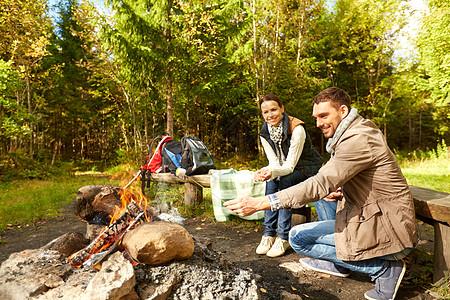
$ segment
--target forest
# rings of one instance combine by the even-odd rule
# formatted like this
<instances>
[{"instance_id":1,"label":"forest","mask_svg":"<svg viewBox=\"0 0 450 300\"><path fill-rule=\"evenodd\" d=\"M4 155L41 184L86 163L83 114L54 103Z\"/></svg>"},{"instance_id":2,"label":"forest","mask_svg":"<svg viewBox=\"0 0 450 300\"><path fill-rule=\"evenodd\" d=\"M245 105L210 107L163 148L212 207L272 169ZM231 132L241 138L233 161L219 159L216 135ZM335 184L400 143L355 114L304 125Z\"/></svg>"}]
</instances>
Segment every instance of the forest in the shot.
<instances>
[{"instance_id":1,"label":"forest","mask_svg":"<svg viewBox=\"0 0 450 300\"><path fill-rule=\"evenodd\" d=\"M4 179L13 169L29 170L21 175L33 177L31 165L41 163L50 169L59 161L89 161L109 165L119 162L125 156L132 156L139 160L149 151L150 141L157 135L168 134L179 140L183 135L194 135L201 138L216 158L224 160L230 157L254 158L262 151L258 141L258 132L263 122L258 105L259 98L269 93L277 94L284 103L287 113L305 121L315 147L323 153L325 142L311 115L313 97L326 87L335 86L346 90L361 115L374 121L384 133L393 151L408 153L418 150L435 149L450 139L450 2L446 0L426 0L427 8L414 35L407 40L402 37L407 24L417 13L407 1L395 0L145 0L106 0L102 6L85 0L63 0L51 3L46 0L0 0L0 177ZM408 49L398 55L402 47Z\"/></svg>"}]
</instances>

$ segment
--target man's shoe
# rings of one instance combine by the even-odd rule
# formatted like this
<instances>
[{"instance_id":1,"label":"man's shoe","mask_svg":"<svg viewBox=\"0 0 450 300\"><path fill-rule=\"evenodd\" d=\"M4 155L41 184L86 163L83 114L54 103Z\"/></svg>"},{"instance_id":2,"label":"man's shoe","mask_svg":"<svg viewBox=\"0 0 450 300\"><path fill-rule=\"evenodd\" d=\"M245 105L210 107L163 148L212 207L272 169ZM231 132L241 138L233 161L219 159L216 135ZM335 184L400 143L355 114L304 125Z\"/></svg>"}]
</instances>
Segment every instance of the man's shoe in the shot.
<instances>
[{"instance_id":1,"label":"man's shoe","mask_svg":"<svg viewBox=\"0 0 450 300\"><path fill-rule=\"evenodd\" d=\"M349 270L340 266L336 265L332 262L327 261L323 260L314 260L307 258L302 258L298 261L307 268L315 271L324 273L340 277L348 277L349 275Z\"/></svg>"},{"instance_id":2,"label":"man's shoe","mask_svg":"<svg viewBox=\"0 0 450 300\"><path fill-rule=\"evenodd\" d=\"M265 235L264 234L259 245L256 250L256 253L259 254L266 254L271 248L275 240L275 237L272 237Z\"/></svg>"},{"instance_id":3,"label":"man's shoe","mask_svg":"<svg viewBox=\"0 0 450 300\"><path fill-rule=\"evenodd\" d=\"M402 261L389 261L389 265L387 270L380 276L375 280L375 289L367 291L364 295L366 299L373 300L392 300L395 298L396 294L406 270L406 264Z\"/></svg>"},{"instance_id":4,"label":"man's shoe","mask_svg":"<svg viewBox=\"0 0 450 300\"><path fill-rule=\"evenodd\" d=\"M270 249L266 254L269 257L275 257L282 256L285 252L290 246L288 241L277 237L273 245Z\"/></svg>"}]
</instances>

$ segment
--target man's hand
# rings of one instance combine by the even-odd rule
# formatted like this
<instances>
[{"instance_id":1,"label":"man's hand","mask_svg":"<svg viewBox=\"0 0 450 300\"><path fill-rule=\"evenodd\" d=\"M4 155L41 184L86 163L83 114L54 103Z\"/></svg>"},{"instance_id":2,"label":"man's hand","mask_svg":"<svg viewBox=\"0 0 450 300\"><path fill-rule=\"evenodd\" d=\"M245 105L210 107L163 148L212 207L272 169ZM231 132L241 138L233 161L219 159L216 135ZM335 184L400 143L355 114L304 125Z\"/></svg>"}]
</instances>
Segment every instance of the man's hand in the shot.
<instances>
[{"instance_id":1,"label":"man's hand","mask_svg":"<svg viewBox=\"0 0 450 300\"><path fill-rule=\"evenodd\" d=\"M257 181L266 181L270 179L272 174L272 172L267 168L262 168L254 173L254 180Z\"/></svg>"},{"instance_id":2,"label":"man's hand","mask_svg":"<svg viewBox=\"0 0 450 300\"><path fill-rule=\"evenodd\" d=\"M270 203L268 197L262 197L254 198L246 196L242 197L236 199L225 202L224 204L227 208L241 216L248 216L258 211L270 209Z\"/></svg>"},{"instance_id":3,"label":"man's hand","mask_svg":"<svg viewBox=\"0 0 450 300\"><path fill-rule=\"evenodd\" d=\"M333 202L337 201L342 200L343 195L342 190L343 189L339 188L334 192L330 193L330 194L323 198L324 200L329 202Z\"/></svg>"}]
</instances>

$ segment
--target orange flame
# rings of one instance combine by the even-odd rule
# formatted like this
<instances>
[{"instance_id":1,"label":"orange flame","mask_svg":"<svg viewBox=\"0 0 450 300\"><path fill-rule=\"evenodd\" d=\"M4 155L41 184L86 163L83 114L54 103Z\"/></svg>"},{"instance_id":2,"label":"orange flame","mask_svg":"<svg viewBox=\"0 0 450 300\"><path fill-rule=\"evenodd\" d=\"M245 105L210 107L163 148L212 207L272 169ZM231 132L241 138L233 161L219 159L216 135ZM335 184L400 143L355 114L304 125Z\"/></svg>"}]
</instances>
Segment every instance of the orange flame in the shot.
<instances>
[{"instance_id":1,"label":"orange flame","mask_svg":"<svg viewBox=\"0 0 450 300\"><path fill-rule=\"evenodd\" d=\"M148 210L148 199L143 194L141 189L131 185L126 189L121 189L119 192L121 203L120 207L116 205L114 213L111 217L110 224L103 229L102 232L116 221L122 214L126 212L128 204L133 201L137 203L140 208L144 211L144 218L146 222L151 221L151 217L147 216ZM71 256L69 259L74 267L81 268L83 263L92 257L94 254L99 253L108 249L118 240L122 232L118 232L112 236L107 236L108 240L105 242L105 238L99 240L91 249L88 256L79 264L72 261ZM135 220L130 220L130 224ZM123 182L126 178L122 180Z\"/></svg>"}]
</instances>

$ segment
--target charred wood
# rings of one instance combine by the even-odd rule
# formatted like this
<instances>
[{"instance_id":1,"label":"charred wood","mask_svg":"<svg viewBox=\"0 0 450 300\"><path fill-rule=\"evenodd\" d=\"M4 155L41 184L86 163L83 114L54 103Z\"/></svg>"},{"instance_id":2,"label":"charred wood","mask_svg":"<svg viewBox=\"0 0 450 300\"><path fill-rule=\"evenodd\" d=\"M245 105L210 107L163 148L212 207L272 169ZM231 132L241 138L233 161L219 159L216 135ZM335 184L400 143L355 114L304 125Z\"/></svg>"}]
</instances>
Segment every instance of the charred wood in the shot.
<instances>
[{"instance_id":1,"label":"charred wood","mask_svg":"<svg viewBox=\"0 0 450 300\"><path fill-rule=\"evenodd\" d=\"M114 222L107 227L86 247L71 255L69 258L73 266L77 267L81 267L85 261L89 259L92 254L100 252L107 249L123 236L123 233L130 229L130 225L134 226L138 223L144 221L143 218L145 211L138 206L136 202L130 202L127 206L126 211L119 216Z\"/></svg>"}]
</instances>

